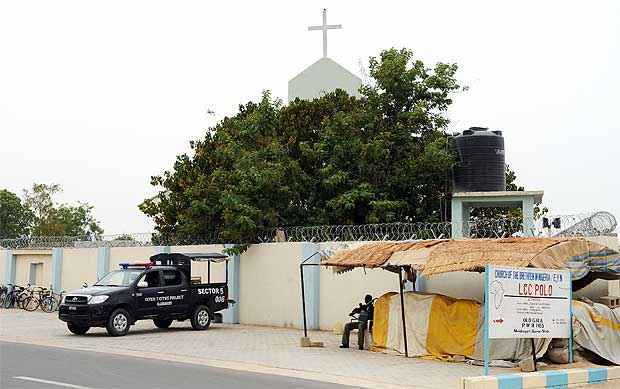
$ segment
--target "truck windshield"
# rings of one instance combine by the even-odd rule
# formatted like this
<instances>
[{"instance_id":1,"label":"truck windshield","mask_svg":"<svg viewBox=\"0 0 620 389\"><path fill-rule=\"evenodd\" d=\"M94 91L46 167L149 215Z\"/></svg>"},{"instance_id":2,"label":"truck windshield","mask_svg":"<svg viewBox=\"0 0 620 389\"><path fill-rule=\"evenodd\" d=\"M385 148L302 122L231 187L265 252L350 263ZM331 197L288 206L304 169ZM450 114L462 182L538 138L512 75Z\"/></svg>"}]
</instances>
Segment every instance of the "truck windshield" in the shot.
<instances>
[{"instance_id":1,"label":"truck windshield","mask_svg":"<svg viewBox=\"0 0 620 389\"><path fill-rule=\"evenodd\" d=\"M123 270L113 271L107 274L100 280L93 285L100 286L129 286L132 282L136 280L143 270L137 269L129 269Z\"/></svg>"}]
</instances>

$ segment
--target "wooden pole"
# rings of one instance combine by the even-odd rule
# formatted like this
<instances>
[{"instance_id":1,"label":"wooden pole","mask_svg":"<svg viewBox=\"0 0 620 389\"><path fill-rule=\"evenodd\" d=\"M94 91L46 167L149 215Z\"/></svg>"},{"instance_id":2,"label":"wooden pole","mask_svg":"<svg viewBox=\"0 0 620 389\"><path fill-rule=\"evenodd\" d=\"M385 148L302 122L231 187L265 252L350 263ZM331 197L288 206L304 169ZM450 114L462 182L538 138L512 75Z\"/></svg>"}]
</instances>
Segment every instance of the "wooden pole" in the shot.
<instances>
[{"instance_id":1,"label":"wooden pole","mask_svg":"<svg viewBox=\"0 0 620 389\"><path fill-rule=\"evenodd\" d=\"M307 326L306 311L305 294L304 275L303 262L300 266L301 287L302 297L302 303L303 319L304 333L304 337L306 338L308 337L307 332Z\"/></svg>"},{"instance_id":2,"label":"wooden pole","mask_svg":"<svg viewBox=\"0 0 620 389\"><path fill-rule=\"evenodd\" d=\"M406 329L406 324L404 304L403 284L402 271L402 267L399 267L399 286L401 306L402 325L403 329L403 335L405 352L405 356L408 357L408 349Z\"/></svg>"},{"instance_id":3,"label":"wooden pole","mask_svg":"<svg viewBox=\"0 0 620 389\"><path fill-rule=\"evenodd\" d=\"M535 343L534 338L531 338L531 345L532 351L533 365L534 371L537 371L536 358L536 354Z\"/></svg>"},{"instance_id":4,"label":"wooden pole","mask_svg":"<svg viewBox=\"0 0 620 389\"><path fill-rule=\"evenodd\" d=\"M574 360L573 352L574 344L574 340L572 312L572 299L573 293L571 274L572 273L568 272L570 290L569 297L569 343L568 347L569 359L569 363L573 364Z\"/></svg>"}]
</instances>

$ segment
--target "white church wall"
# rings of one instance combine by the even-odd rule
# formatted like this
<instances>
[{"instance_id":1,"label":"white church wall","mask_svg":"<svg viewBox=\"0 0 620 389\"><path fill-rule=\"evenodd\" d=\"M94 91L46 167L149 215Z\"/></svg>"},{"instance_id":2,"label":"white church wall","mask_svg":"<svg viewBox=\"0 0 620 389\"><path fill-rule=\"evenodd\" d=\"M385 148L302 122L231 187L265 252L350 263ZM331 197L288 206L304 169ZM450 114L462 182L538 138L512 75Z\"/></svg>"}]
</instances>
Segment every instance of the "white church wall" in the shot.
<instances>
[{"instance_id":1,"label":"white church wall","mask_svg":"<svg viewBox=\"0 0 620 389\"><path fill-rule=\"evenodd\" d=\"M297 98L308 100L320 97L337 89L341 89L353 96L359 96L358 90L362 84L361 79L350 72L330 58L322 58L308 67L295 77L288 82L288 90L289 102Z\"/></svg>"}]
</instances>

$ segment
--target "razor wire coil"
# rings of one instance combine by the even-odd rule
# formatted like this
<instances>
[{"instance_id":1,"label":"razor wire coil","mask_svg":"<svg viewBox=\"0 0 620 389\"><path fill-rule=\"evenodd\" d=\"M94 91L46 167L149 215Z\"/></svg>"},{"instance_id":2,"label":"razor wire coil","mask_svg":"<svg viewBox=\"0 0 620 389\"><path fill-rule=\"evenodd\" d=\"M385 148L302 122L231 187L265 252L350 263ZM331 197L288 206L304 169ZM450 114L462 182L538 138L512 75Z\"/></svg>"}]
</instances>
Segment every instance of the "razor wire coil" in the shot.
<instances>
[{"instance_id":1,"label":"razor wire coil","mask_svg":"<svg viewBox=\"0 0 620 389\"><path fill-rule=\"evenodd\" d=\"M501 219L473 219L456 226L451 222L383 223L356 225L338 225L296 226L271 228L260 231L246 244L280 242L378 241L402 241L452 238L453 227L458 227L468 238L504 238L512 236L544 236L549 235L539 226L525 231L521 218L503 218ZM7 249L89 248L106 247L166 246L179 245L222 244L229 243L219 232L215 231L192 238L170 238L154 233L120 234L88 237L82 236L43 236L12 239L0 239L0 247ZM577 236L591 236L612 233L617 225L616 219L608 212L601 211L586 215L562 215L562 225L570 225L565 229L553 235L558 237Z\"/></svg>"}]
</instances>

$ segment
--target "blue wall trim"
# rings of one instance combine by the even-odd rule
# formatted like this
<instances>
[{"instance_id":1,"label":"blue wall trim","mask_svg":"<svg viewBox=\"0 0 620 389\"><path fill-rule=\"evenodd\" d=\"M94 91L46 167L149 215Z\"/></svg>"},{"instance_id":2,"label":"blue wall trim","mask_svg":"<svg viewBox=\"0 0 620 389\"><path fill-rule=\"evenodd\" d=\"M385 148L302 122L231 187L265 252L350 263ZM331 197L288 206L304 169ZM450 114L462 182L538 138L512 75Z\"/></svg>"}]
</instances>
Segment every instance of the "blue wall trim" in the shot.
<instances>
[{"instance_id":1,"label":"blue wall trim","mask_svg":"<svg viewBox=\"0 0 620 389\"><path fill-rule=\"evenodd\" d=\"M7 284L15 284L16 268L16 257L11 250L5 250L4 283Z\"/></svg>"},{"instance_id":2,"label":"blue wall trim","mask_svg":"<svg viewBox=\"0 0 620 389\"><path fill-rule=\"evenodd\" d=\"M568 376L567 372L563 371L547 371L543 372L546 377L546 386L549 388L560 389L564 388L568 388Z\"/></svg>"},{"instance_id":3,"label":"blue wall trim","mask_svg":"<svg viewBox=\"0 0 620 389\"><path fill-rule=\"evenodd\" d=\"M498 389L523 389L523 377L519 375L501 375L497 377L498 381Z\"/></svg>"},{"instance_id":4,"label":"blue wall trim","mask_svg":"<svg viewBox=\"0 0 620 389\"><path fill-rule=\"evenodd\" d=\"M63 253L63 248L52 248L52 288L55 292L59 292L62 288L62 275Z\"/></svg>"},{"instance_id":5,"label":"blue wall trim","mask_svg":"<svg viewBox=\"0 0 620 389\"><path fill-rule=\"evenodd\" d=\"M101 279L102 277L110 271L109 267L110 249L109 247L98 247L97 266L97 280Z\"/></svg>"},{"instance_id":6,"label":"blue wall trim","mask_svg":"<svg viewBox=\"0 0 620 389\"><path fill-rule=\"evenodd\" d=\"M606 381L608 377L608 373L606 368L590 368L592 369L588 369L588 382L592 384L593 383L598 383L602 381Z\"/></svg>"},{"instance_id":7,"label":"blue wall trim","mask_svg":"<svg viewBox=\"0 0 620 389\"><path fill-rule=\"evenodd\" d=\"M223 323L237 324L239 323L240 285L240 254L235 254L228 261L226 265L228 268L228 285L229 299L235 300L236 303L229 308L223 311ZM226 243L225 248L233 247L234 245Z\"/></svg>"},{"instance_id":8,"label":"blue wall trim","mask_svg":"<svg viewBox=\"0 0 620 389\"><path fill-rule=\"evenodd\" d=\"M304 273L305 295L306 301L307 327L311 330L319 330L320 289L320 266L305 266L303 269ZM319 251L319 246L316 244L308 242L301 242L300 263ZM320 263L320 255L318 253L304 263ZM303 328L303 315L300 319L300 328ZM300 300L301 298L301 291L300 293Z\"/></svg>"}]
</instances>

